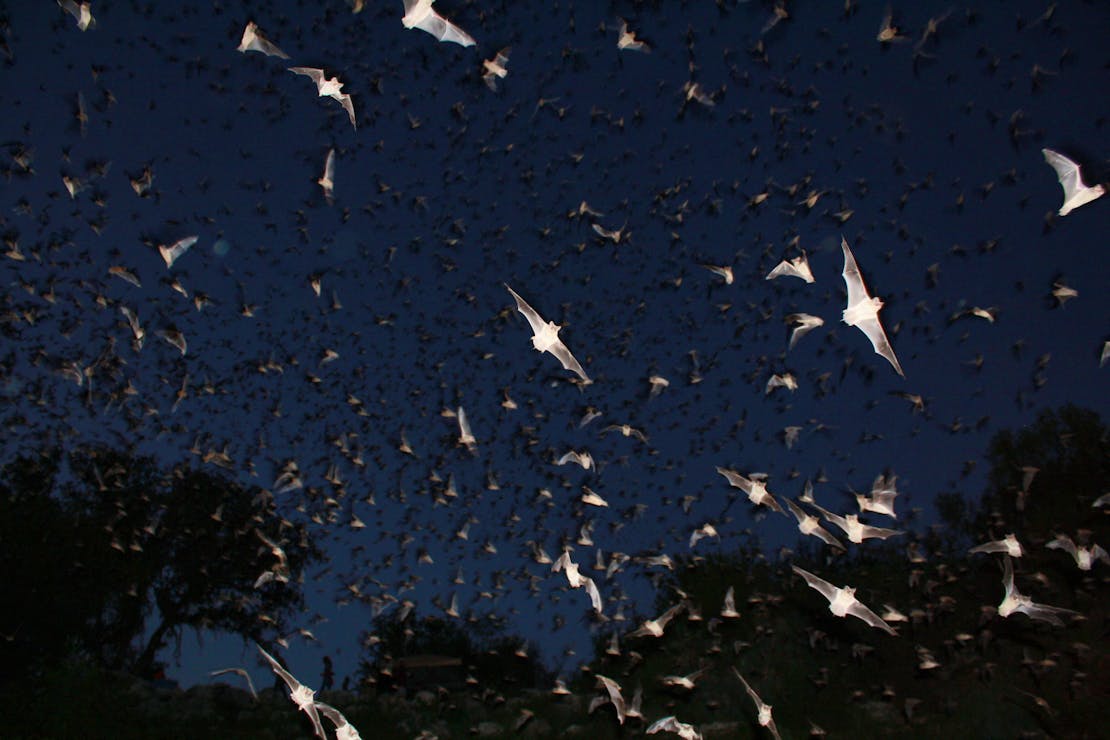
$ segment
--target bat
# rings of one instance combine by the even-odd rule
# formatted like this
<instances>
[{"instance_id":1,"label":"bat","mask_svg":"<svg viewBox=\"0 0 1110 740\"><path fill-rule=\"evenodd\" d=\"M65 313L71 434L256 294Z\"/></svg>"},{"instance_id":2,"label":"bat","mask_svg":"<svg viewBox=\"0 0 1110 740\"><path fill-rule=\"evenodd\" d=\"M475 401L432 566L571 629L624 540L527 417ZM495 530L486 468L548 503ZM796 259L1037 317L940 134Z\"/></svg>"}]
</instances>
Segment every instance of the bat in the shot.
<instances>
[{"instance_id":1,"label":"bat","mask_svg":"<svg viewBox=\"0 0 1110 740\"><path fill-rule=\"evenodd\" d=\"M842 275L847 287L848 296L846 309L842 312L842 319L847 325L859 328L869 339L876 353L888 360L898 374L904 378L905 376L878 318L878 314L883 306L883 301L876 297L870 297L851 251L842 236L842 246L844 257L844 266Z\"/></svg>"},{"instance_id":2,"label":"bat","mask_svg":"<svg viewBox=\"0 0 1110 740\"><path fill-rule=\"evenodd\" d=\"M561 327L552 322L545 322L537 312L506 284L505 286L516 301L518 311L526 318L533 332L532 342L535 349L540 352L549 352L559 359L564 369L574 372L586 383L592 382L581 366L558 336Z\"/></svg>"},{"instance_id":3,"label":"bat","mask_svg":"<svg viewBox=\"0 0 1110 740\"><path fill-rule=\"evenodd\" d=\"M757 720L760 725L767 728L772 734L775 740L780 740L780 736L772 716L772 706L763 702L759 696L751 687L736 668L733 665L732 670L743 685L746 691L756 705L758 716Z\"/></svg>"},{"instance_id":4,"label":"bat","mask_svg":"<svg viewBox=\"0 0 1110 740\"><path fill-rule=\"evenodd\" d=\"M248 22L243 33L240 44L237 48L238 52L245 53L248 51L255 51L260 52L268 56L275 56L286 60L290 57L274 44L267 39L254 22Z\"/></svg>"},{"instance_id":5,"label":"bat","mask_svg":"<svg viewBox=\"0 0 1110 740\"><path fill-rule=\"evenodd\" d=\"M301 683L287 671L269 654L261 646L257 646L263 657L269 662L273 672L283 680L290 690L290 697L297 705L300 710L305 712L312 721L316 735L324 740L328 740L324 731L317 712L316 705L313 699L315 692Z\"/></svg>"},{"instance_id":6,"label":"bat","mask_svg":"<svg viewBox=\"0 0 1110 740\"><path fill-rule=\"evenodd\" d=\"M826 581L796 566L792 566L793 571L804 578L809 586L820 593L829 601L829 611L838 617L853 616L876 628L881 629L892 635L897 634L893 628L867 607L854 597L855 589L847 586L840 588L834 586Z\"/></svg>"},{"instance_id":7,"label":"bat","mask_svg":"<svg viewBox=\"0 0 1110 740\"><path fill-rule=\"evenodd\" d=\"M300 67L293 67L288 69L295 74L309 77L316 83L319 97L330 97L339 102L347 112L353 127L357 129L357 124L351 96L341 92L344 83L340 82L337 77L327 79L323 70L314 68Z\"/></svg>"},{"instance_id":8,"label":"bat","mask_svg":"<svg viewBox=\"0 0 1110 740\"><path fill-rule=\"evenodd\" d=\"M795 258L789 261L782 261L766 276L765 280L772 280L783 276L800 278L806 282L812 284L815 280L808 262L807 257L804 252L801 256Z\"/></svg>"},{"instance_id":9,"label":"bat","mask_svg":"<svg viewBox=\"0 0 1110 740\"><path fill-rule=\"evenodd\" d=\"M1045 160L1055 171L1060 184L1064 191L1064 201L1058 212L1058 216L1065 216L1073 210L1100 197L1105 194L1105 189L1102 185L1090 186L1084 185L1081 177L1080 168L1078 164L1055 151L1045 148L1041 150Z\"/></svg>"}]
</instances>

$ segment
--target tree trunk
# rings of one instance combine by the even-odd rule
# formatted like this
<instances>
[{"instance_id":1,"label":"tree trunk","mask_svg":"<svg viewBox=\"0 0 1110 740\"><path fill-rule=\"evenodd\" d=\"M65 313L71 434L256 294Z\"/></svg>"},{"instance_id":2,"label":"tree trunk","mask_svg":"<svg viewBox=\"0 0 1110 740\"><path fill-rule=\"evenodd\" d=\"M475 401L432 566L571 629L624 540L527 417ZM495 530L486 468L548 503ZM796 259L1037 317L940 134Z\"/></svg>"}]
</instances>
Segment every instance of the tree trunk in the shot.
<instances>
[{"instance_id":1,"label":"tree trunk","mask_svg":"<svg viewBox=\"0 0 1110 740\"><path fill-rule=\"evenodd\" d=\"M135 672L144 679L149 679L153 677L153 668L154 660L159 650L164 647L166 635L174 626L164 618L150 638L145 648L136 661Z\"/></svg>"}]
</instances>

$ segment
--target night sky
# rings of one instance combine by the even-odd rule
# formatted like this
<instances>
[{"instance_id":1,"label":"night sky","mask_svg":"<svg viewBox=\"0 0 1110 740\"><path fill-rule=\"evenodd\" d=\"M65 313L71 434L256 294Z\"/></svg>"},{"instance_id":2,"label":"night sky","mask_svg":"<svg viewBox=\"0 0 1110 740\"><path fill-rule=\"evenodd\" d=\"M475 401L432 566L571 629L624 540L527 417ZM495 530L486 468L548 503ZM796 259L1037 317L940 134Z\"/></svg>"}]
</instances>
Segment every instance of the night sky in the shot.
<instances>
[{"instance_id":1,"label":"night sky","mask_svg":"<svg viewBox=\"0 0 1110 740\"><path fill-rule=\"evenodd\" d=\"M622 612L629 627L655 610L654 569L631 561L609 580L592 569L597 556L687 553L690 533L710 521L722 536L698 543L697 552L729 551L755 535L771 559L799 537L793 519L754 511L714 468L767 473L770 492L795 499L809 478L822 505L843 514L881 472L897 474L899 525L920 532L935 522L934 497L945 491L976 497L985 487L984 451L992 433L1029 424L1039 410L1070 402L1110 412L1100 354L1110 334L1110 288L1104 251L1109 197L1058 217L1063 192L1040 150L1050 147L1082 163L1087 183L1107 180L1110 4L1096 2L893 3L892 22L906 39L879 43L884 2L793 2L775 26L772 2L442 2L434 7L478 41L469 49L402 26L402 1L371 3L356 15L345 2L92 3L96 25L85 32L53 1L3 3L2 153L3 321L15 331L0 343L5 457L49 443L126 445L171 464L225 449L241 482L271 488L287 462L296 461L304 487L276 494L283 515L306 523L330 560L303 575L309 608L299 621L318 641L292 636L284 659L310 684L327 654L341 677L352 673L373 611L347 590L414 601L419 614L440 614L454 593L464 613L502 615L549 667L566 675L590 657L589 599L531 557L533 540L555 559L566 545L599 587L608 617ZM852 249L904 372L901 379L858 330L843 324L842 235ZM172 677L189 686L215 669L242 665L269 686L253 646L235 638L187 633ZM506 284L551 322L594 383L583 385L551 355L537 353ZM342 108L288 66L324 68L353 97L357 131ZM235 50L249 20L290 59ZM764 278L778 263L806 253L816 282ZM802 311L825 320L788 352L788 315ZM481 64L509 46L508 75L489 90ZM198 241L168 269L156 247L196 235ZM598 470L553 464L568 450L590 451ZM618 50L621 18L651 52ZM335 148L334 204L316 183ZM478 441L473 452L457 443L460 405ZM764 390L773 374L794 375L798 389ZM136 314L147 335L138 349L122 307ZM185 355L157 334L177 330L188 341ZM148 167L154 178L143 198L131 186ZM607 508L582 504L583 484L607 501ZM91 368L91 388L66 374L70 367ZM686 98L685 85L696 82L712 106ZM625 424L643 432L646 442L604 428ZM1062 306L1052 295L1056 284L1079 292ZM899 393L920 394L926 409L917 413ZM704 265L732 267L731 286ZM623 232L618 243L597 234L592 225ZM994 322L967 313L977 307L994 311ZM650 397L652 375L670 384ZM109 271L125 267L141 288ZM784 429L801 427L788 449ZM594 545L577 544L586 525Z\"/></svg>"}]
</instances>

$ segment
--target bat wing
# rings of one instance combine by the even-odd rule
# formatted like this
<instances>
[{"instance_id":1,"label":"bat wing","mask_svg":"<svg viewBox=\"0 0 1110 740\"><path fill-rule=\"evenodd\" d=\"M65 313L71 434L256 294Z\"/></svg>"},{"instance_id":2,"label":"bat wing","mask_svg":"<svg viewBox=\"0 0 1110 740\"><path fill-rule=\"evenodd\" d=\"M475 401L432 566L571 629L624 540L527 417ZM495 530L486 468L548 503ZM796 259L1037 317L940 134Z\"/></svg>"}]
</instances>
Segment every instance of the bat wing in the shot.
<instances>
[{"instance_id":1,"label":"bat wing","mask_svg":"<svg viewBox=\"0 0 1110 740\"><path fill-rule=\"evenodd\" d=\"M565 369L574 372L584 381L588 383L592 382L576 359L562 341L557 340L547 350L557 358Z\"/></svg>"},{"instance_id":2,"label":"bat wing","mask_svg":"<svg viewBox=\"0 0 1110 740\"><path fill-rule=\"evenodd\" d=\"M796 504L792 500L786 499L787 506L800 525L807 517L806 513Z\"/></svg>"},{"instance_id":3,"label":"bat wing","mask_svg":"<svg viewBox=\"0 0 1110 740\"><path fill-rule=\"evenodd\" d=\"M837 526L847 533L849 527L846 519L827 510L815 503L810 504L820 512L825 519Z\"/></svg>"},{"instance_id":4,"label":"bat wing","mask_svg":"<svg viewBox=\"0 0 1110 740\"><path fill-rule=\"evenodd\" d=\"M681 602L669 608L656 620L660 627L663 628L673 619L682 608L683 604Z\"/></svg>"},{"instance_id":5,"label":"bat wing","mask_svg":"<svg viewBox=\"0 0 1110 740\"><path fill-rule=\"evenodd\" d=\"M288 55L283 52L274 44L267 39L253 22L249 22L245 30L238 50L245 53L247 51L257 51L269 56L276 56L285 59L289 59Z\"/></svg>"},{"instance_id":6,"label":"bat wing","mask_svg":"<svg viewBox=\"0 0 1110 740\"><path fill-rule=\"evenodd\" d=\"M766 276L765 280L772 280L782 276L798 276L797 272L790 263L786 261L782 261L770 272Z\"/></svg>"},{"instance_id":7,"label":"bat wing","mask_svg":"<svg viewBox=\"0 0 1110 740\"><path fill-rule=\"evenodd\" d=\"M1047 163L1054 169L1065 194L1065 200L1069 199L1076 191L1083 188L1079 166L1073 161L1050 149L1042 149L1042 153Z\"/></svg>"},{"instance_id":8,"label":"bat wing","mask_svg":"<svg viewBox=\"0 0 1110 740\"><path fill-rule=\"evenodd\" d=\"M668 716L655 721L645 732L645 734L654 734L661 731L674 732L678 732L680 724L675 716Z\"/></svg>"},{"instance_id":9,"label":"bat wing","mask_svg":"<svg viewBox=\"0 0 1110 740\"><path fill-rule=\"evenodd\" d=\"M809 586L819 592L831 603L835 597L838 589L826 581L796 566L792 566L793 571L804 578Z\"/></svg>"},{"instance_id":10,"label":"bat wing","mask_svg":"<svg viewBox=\"0 0 1110 740\"><path fill-rule=\"evenodd\" d=\"M269 663L274 673L280 677L292 692L301 686L300 682L287 671L267 652L261 646L257 646L262 655Z\"/></svg>"},{"instance_id":11,"label":"bat wing","mask_svg":"<svg viewBox=\"0 0 1110 740\"><path fill-rule=\"evenodd\" d=\"M842 274L848 293L847 304L850 307L871 298L867 290L853 255L844 238L842 236L842 247L844 258L844 265Z\"/></svg>"},{"instance_id":12,"label":"bat wing","mask_svg":"<svg viewBox=\"0 0 1110 740\"><path fill-rule=\"evenodd\" d=\"M444 20L444 30L440 40L446 42L453 42L465 47L473 46L476 42L472 37L460 28L448 21ZM497 59L499 64L503 65L507 63L507 59L498 55Z\"/></svg>"},{"instance_id":13,"label":"bat wing","mask_svg":"<svg viewBox=\"0 0 1110 740\"><path fill-rule=\"evenodd\" d=\"M552 564L552 572L559 572L566 568L570 561L569 551L564 550L563 554Z\"/></svg>"},{"instance_id":14,"label":"bat wing","mask_svg":"<svg viewBox=\"0 0 1110 740\"><path fill-rule=\"evenodd\" d=\"M323 740L327 740L327 736L322 725L315 703L307 704L303 709L312 721L316 735Z\"/></svg>"},{"instance_id":15,"label":"bat wing","mask_svg":"<svg viewBox=\"0 0 1110 740\"><path fill-rule=\"evenodd\" d=\"M969 549L969 554L985 553L1008 552L1008 549L1004 541L993 541ZM1053 543L1049 543L1047 546L1051 547Z\"/></svg>"},{"instance_id":16,"label":"bat wing","mask_svg":"<svg viewBox=\"0 0 1110 740\"><path fill-rule=\"evenodd\" d=\"M594 609L598 614L602 613L603 609L601 597L598 589L593 579L587 577L585 580L586 589Z\"/></svg>"},{"instance_id":17,"label":"bat wing","mask_svg":"<svg viewBox=\"0 0 1110 740\"><path fill-rule=\"evenodd\" d=\"M847 609L847 614L857 617L871 626L881 629L892 635L897 634L893 628L861 602L857 601Z\"/></svg>"},{"instance_id":18,"label":"bat wing","mask_svg":"<svg viewBox=\"0 0 1110 740\"><path fill-rule=\"evenodd\" d=\"M292 67L288 70L295 74L305 76L311 78L318 86L323 79L325 73L321 69L302 67Z\"/></svg>"},{"instance_id":19,"label":"bat wing","mask_svg":"<svg viewBox=\"0 0 1110 740\"><path fill-rule=\"evenodd\" d=\"M1015 590L1012 561L1008 555L1003 557L1003 573L1004 601L1008 599L1014 594Z\"/></svg>"},{"instance_id":20,"label":"bat wing","mask_svg":"<svg viewBox=\"0 0 1110 740\"><path fill-rule=\"evenodd\" d=\"M727 479L730 485L740 489L746 493L750 493L752 485L750 480L736 472L717 466L716 471Z\"/></svg>"},{"instance_id":21,"label":"bat wing","mask_svg":"<svg viewBox=\"0 0 1110 740\"><path fill-rule=\"evenodd\" d=\"M336 726L337 730L346 727L351 727L345 716L333 707L325 703L318 701L314 703L317 710Z\"/></svg>"},{"instance_id":22,"label":"bat wing","mask_svg":"<svg viewBox=\"0 0 1110 740\"><path fill-rule=\"evenodd\" d=\"M357 129L357 124L352 97L348 94L339 94L336 98L341 104L347 112L353 128Z\"/></svg>"},{"instance_id":23,"label":"bat wing","mask_svg":"<svg viewBox=\"0 0 1110 740\"><path fill-rule=\"evenodd\" d=\"M517 309L527 320L532 330L533 334L538 335L542 333L546 327L546 323L540 315L525 301L507 285L504 285L515 299L517 305Z\"/></svg>"},{"instance_id":24,"label":"bat wing","mask_svg":"<svg viewBox=\"0 0 1110 740\"><path fill-rule=\"evenodd\" d=\"M887 359L900 376L905 377L891 345L877 317L860 320L856 325L869 339L876 353Z\"/></svg>"},{"instance_id":25,"label":"bat wing","mask_svg":"<svg viewBox=\"0 0 1110 740\"><path fill-rule=\"evenodd\" d=\"M761 502L778 513L787 516L786 512L782 507L773 494L768 491Z\"/></svg>"},{"instance_id":26,"label":"bat wing","mask_svg":"<svg viewBox=\"0 0 1110 740\"><path fill-rule=\"evenodd\" d=\"M426 31L440 41L457 43L463 46L470 46L475 44L475 40L459 28L440 16L432 9L427 14L415 24L415 27Z\"/></svg>"},{"instance_id":27,"label":"bat wing","mask_svg":"<svg viewBox=\"0 0 1110 740\"><path fill-rule=\"evenodd\" d=\"M746 691L757 707L762 705L762 700L751 687L736 667L732 665L733 672L742 683Z\"/></svg>"},{"instance_id":28,"label":"bat wing","mask_svg":"<svg viewBox=\"0 0 1110 740\"><path fill-rule=\"evenodd\" d=\"M1065 535L1058 535L1055 539L1045 544L1046 548L1063 550L1069 554L1073 558L1077 558L1077 552L1075 544L1070 538Z\"/></svg>"},{"instance_id":29,"label":"bat wing","mask_svg":"<svg viewBox=\"0 0 1110 740\"><path fill-rule=\"evenodd\" d=\"M282 59L289 59L289 55L285 53L277 46L265 38L256 38L255 43L250 47L269 56L275 56Z\"/></svg>"},{"instance_id":30,"label":"bat wing","mask_svg":"<svg viewBox=\"0 0 1110 740\"><path fill-rule=\"evenodd\" d=\"M812 533L813 535L818 537L827 544L842 551L846 551L846 547L833 535L821 526L817 526Z\"/></svg>"},{"instance_id":31,"label":"bat wing","mask_svg":"<svg viewBox=\"0 0 1110 740\"><path fill-rule=\"evenodd\" d=\"M899 535L905 533L901 530L897 530L877 527L867 526L865 525L862 530L862 538L875 538L886 539L892 536Z\"/></svg>"},{"instance_id":32,"label":"bat wing","mask_svg":"<svg viewBox=\"0 0 1110 740\"><path fill-rule=\"evenodd\" d=\"M615 707L620 724L623 724L625 715L624 711L625 707L620 685L616 682L604 676L598 675L598 680L602 683L608 694L611 701Z\"/></svg>"},{"instance_id":33,"label":"bat wing","mask_svg":"<svg viewBox=\"0 0 1110 740\"><path fill-rule=\"evenodd\" d=\"M324 178L329 181L334 182L335 154L334 148L329 150L326 160L325 167Z\"/></svg>"},{"instance_id":34,"label":"bat wing","mask_svg":"<svg viewBox=\"0 0 1110 740\"><path fill-rule=\"evenodd\" d=\"M1033 603L1018 605L1017 611L1021 611L1031 618L1048 622L1056 626L1063 626L1062 616L1071 616L1077 613L1068 609Z\"/></svg>"}]
</instances>

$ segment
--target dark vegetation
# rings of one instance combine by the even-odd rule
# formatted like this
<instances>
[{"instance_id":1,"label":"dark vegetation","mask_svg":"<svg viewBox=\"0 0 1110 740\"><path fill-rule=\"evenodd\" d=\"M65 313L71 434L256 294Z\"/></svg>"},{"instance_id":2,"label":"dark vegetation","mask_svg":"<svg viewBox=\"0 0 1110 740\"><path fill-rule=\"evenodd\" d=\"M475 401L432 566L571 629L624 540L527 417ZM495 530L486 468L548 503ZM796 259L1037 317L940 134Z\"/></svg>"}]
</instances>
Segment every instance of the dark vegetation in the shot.
<instances>
[{"instance_id":1,"label":"dark vegetation","mask_svg":"<svg viewBox=\"0 0 1110 740\"><path fill-rule=\"evenodd\" d=\"M730 669L736 666L770 705L784 738L807 736L813 722L835 737L1100 737L1106 696L1110 696L1107 564L1082 572L1065 552L1044 547L1057 534L1108 545L1107 508L1091 507L1110 487L1110 434L1096 413L1069 406L1043 415L1027 429L998 433L989 446L990 482L977 504L959 491L938 498L940 524L926 531L859 546L839 558L803 543L791 561L837 585L855 585L860 599L881 614L887 603L908 617L895 637L829 613L826 602L790 572L790 563L768 560L754 541L733 553L681 556L670 579L660 584L656 615L684 598L690 604L660 638L610 639L631 626L608 622L599 627L593 664L569 683L574 696L552 696L553 678L493 622L476 623L386 612L369 628L358 691L325 694L367 738L416 737L423 729L439 735L634 737L643 733L640 719L618 725L610 703L586 713L598 673L621 683L627 701L640 686L647 721L669 714L701 727L706 737L761 737L754 707ZM266 497L190 467L160 474L152 463L102 450L65 456L54 453L14 461L0 473L0 562L3 566L0 659L5 707L22 706L7 726L7 736L221 737L305 737L310 727L285 695L265 690L259 703L240 690L206 687L171 695L136 688L166 644L185 625L206 625L266 643L300 604L299 592L285 583L252 589L254 579L274 561L251 530L257 527L284 542L293 572L317 556L298 528L283 523ZM1076 610L1083 616L1057 628L1016 613L1005 620L993 613L1003 596L999 555L968 555L967 547L1015 532L1027 554L1014 562L1017 587L1035 601ZM390 669L397 657L430 654L462 658L462 681L404 692ZM662 675L687 674L707 666L693 693L662 686ZM740 619L718 617L725 591L733 586ZM158 628L143 642L147 620Z\"/></svg>"}]
</instances>

